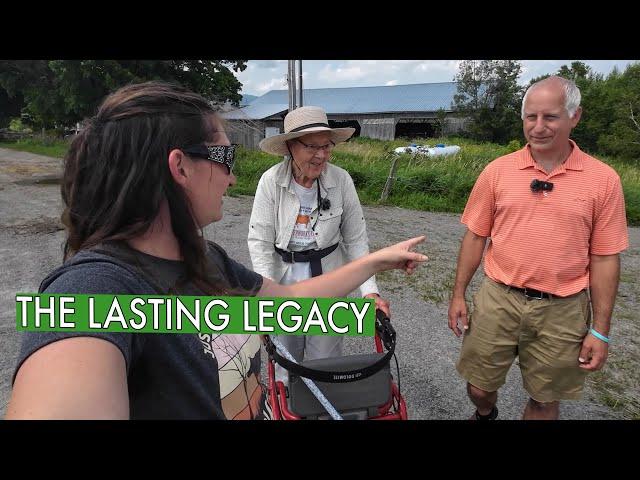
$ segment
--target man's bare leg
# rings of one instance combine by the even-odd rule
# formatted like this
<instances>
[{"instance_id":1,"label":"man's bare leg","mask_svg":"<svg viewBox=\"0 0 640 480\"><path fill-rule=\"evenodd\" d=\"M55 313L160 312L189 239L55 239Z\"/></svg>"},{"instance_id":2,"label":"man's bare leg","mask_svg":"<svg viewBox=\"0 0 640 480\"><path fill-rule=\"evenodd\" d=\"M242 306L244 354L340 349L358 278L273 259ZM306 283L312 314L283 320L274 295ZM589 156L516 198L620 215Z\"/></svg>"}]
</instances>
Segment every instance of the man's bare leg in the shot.
<instances>
[{"instance_id":1,"label":"man's bare leg","mask_svg":"<svg viewBox=\"0 0 640 480\"><path fill-rule=\"evenodd\" d=\"M491 392L487 392L479 388L467 383L467 391L470 399L476 407L477 411L482 417L490 414L495 406L497 401L497 391ZM476 414L474 413L471 419L476 419Z\"/></svg>"},{"instance_id":2,"label":"man's bare leg","mask_svg":"<svg viewBox=\"0 0 640 480\"><path fill-rule=\"evenodd\" d=\"M559 401L544 403L538 402L530 398L530 399L526 406L523 416L523 420L557 420L559 417Z\"/></svg>"}]
</instances>

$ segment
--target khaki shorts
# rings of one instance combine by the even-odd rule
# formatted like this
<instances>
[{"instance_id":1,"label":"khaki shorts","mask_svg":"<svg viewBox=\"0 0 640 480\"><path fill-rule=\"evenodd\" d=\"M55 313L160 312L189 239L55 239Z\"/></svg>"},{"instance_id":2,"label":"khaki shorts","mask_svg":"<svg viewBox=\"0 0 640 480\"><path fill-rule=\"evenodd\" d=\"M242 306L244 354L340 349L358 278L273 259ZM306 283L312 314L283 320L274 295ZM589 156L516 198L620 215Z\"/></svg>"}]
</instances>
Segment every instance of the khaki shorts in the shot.
<instances>
[{"instance_id":1,"label":"khaki shorts","mask_svg":"<svg viewBox=\"0 0 640 480\"><path fill-rule=\"evenodd\" d=\"M506 376L516 356L518 356L524 387L533 399L543 403L567 399L580 399L587 371L579 368L578 358L583 339L587 333L591 322L590 302L586 290L565 298L556 297L549 299L529 299L522 293L507 286L497 283L486 277L477 293L473 297L473 307L469 327L464 336L459 360L456 366L458 371L470 384L489 392L497 391L505 382Z\"/></svg>"}]
</instances>

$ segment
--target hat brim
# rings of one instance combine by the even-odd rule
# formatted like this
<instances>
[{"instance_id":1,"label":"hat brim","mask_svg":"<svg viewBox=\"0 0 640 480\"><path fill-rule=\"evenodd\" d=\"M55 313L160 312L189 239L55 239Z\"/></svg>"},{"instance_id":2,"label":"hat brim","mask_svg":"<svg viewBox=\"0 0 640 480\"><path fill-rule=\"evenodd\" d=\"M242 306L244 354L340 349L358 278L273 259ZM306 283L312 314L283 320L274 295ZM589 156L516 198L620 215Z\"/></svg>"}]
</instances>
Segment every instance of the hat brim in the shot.
<instances>
[{"instance_id":1,"label":"hat brim","mask_svg":"<svg viewBox=\"0 0 640 480\"><path fill-rule=\"evenodd\" d=\"M276 135L263 139L259 144L259 148L264 152L276 155L288 155L289 153L286 145L286 141L304 136L308 134L322 132L329 132L331 135L331 139L335 144L343 142L350 138L356 130L351 127L338 128L314 127L304 130Z\"/></svg>"}]
</instances>

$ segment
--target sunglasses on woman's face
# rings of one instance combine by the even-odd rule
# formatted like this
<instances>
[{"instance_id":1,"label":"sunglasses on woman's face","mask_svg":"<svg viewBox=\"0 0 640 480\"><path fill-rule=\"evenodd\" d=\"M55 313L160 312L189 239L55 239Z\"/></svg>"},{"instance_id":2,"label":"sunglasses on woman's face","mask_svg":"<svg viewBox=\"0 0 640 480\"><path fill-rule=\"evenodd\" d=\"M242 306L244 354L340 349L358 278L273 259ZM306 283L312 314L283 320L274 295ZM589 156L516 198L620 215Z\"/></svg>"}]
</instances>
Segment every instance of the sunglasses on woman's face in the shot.
<instances>
[{"instance_id":1,"label":"sunglasses on woman's face","mask_svg":"<svg viewBox=\"0 0 640 480\"><path fill-rule=\"evenodd\" d=\"M238 145L215 145L211 146L202 144L203 145L194 145L181 149L186 155L194 156L218 163L224 164L228 170L228 175L232 171L235 160L235 151Z\"/></svg>"}]
</instances>

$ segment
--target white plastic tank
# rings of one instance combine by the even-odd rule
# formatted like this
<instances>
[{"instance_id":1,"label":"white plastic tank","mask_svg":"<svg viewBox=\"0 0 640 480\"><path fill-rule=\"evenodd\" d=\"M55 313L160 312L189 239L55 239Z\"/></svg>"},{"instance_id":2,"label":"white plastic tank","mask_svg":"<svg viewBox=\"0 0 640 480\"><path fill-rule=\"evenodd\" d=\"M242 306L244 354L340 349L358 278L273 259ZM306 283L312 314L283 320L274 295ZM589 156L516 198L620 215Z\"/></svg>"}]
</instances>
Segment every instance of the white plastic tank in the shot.
<instances>
[{"instance_id":1,"label":"white plastic tank","mask_svg":"<svg viewBox=\"0 0 640 480\"><path fill-rule=\"evenodd\" d=\"M394 150L395 153L401 154L405 153L409 154L413 154L417 153L418 149L416 146L408 146L406 147L399 147Z\"/></svg>"},{"instance_id":2,"label":"white plastic tank","mask_svg":"<svg viewBox=\"0 0 640 480\"><path fill-rule=\"evenodd\" d=\"M449 145L439 144L433 147L426 145L422 146L413 144L405 147L399 147L394 150L395 153L402 154L418 154L428 156L438 156L453 155L461 151L461 147L457 145Z\"/></svg>"},{"instance_id":3,"label":"white plastic tank","mask_svg":"<svg viewBox=\"0 0 640 480\"><path fill-rule=\"evenodd\" d=\"M461 149L461 147L456 145L449 145L439 146L439 145L434 147L428 148L428 156L439 156L452 155L458 153Z\"/></svg>"}]
</instances>

